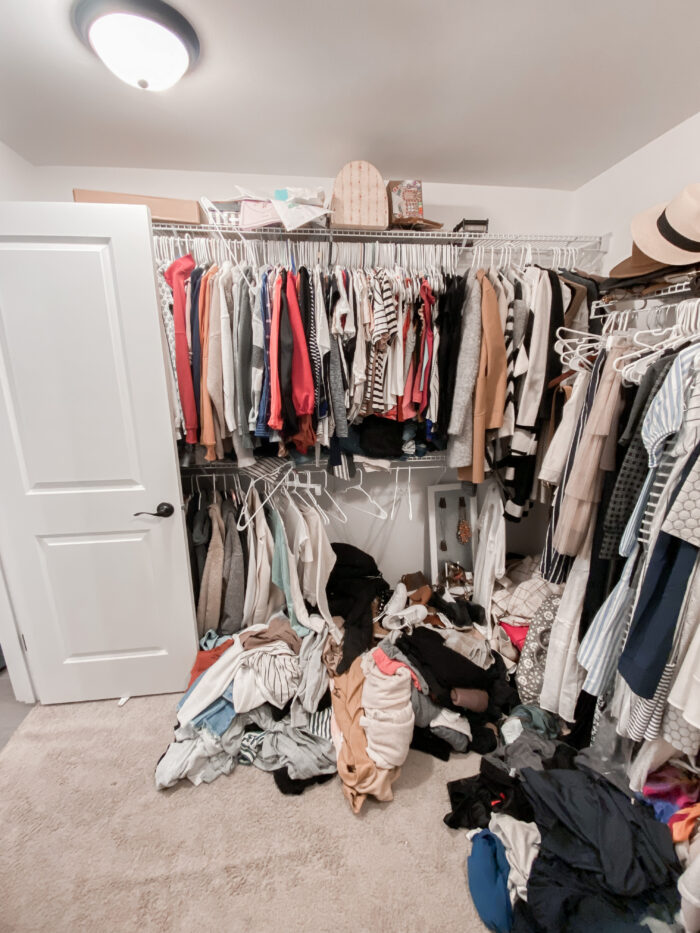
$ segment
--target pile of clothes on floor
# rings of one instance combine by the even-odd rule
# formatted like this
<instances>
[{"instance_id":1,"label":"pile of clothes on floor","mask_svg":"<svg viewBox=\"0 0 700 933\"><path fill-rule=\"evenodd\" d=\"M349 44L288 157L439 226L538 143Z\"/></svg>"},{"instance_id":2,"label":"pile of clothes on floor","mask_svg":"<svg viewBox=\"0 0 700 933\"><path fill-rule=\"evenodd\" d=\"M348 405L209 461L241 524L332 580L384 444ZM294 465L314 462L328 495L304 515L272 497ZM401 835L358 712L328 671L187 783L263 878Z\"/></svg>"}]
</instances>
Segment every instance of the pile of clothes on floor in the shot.
<instances>
[{"instance_id":1,"label":"pile of clothes on floor","mask_svg":"<svg viewBox=\"0 0 700 933\"><path fill-rule=\"evenodd\" d=\"M503 659L474 624L483 622L483 609L466 599L434 590L421 573L406 575L392 593L372 557L349 544L332 544L335 560L324 592L334 625L329 626L316 607L308 606L308 627L298 631L284 610L275 611L264 623L252 624L231 636L212 639L198 655L188 689L178 705L175 738L156 766L156 788L167 788L186 778L196 785L232 772L239 763L271 772L282 793L301 793L309 784L326 780L337 772L352 810L358 813L367 796L389 801L410 747L447 760L452 752L489 752L497 746L497 725L519 701Z\"/></svg>"},{"instance_id":2,"label":"pile of clothes on floor","mask_svg":"<svg viewBox=\"0 0 700 933\"><path fill-rule=\"evenodd\" d=\"M473 901L486 926L497 933L540 933L563 930L581 933L595 929L621 931L697 931L700 926L700 837L697 833L700 795L697 766L673 765L649 776L642 793L633 793L627 781L624 764L600 744L581 752L558 738L560 720L535 706L520 706L503 722L498 750L482 756L478 775L450 782L447 786L451 808L443 820L450 828L467 828L472 847L467 860L468 882Z\"/></svg>"}]
</instances>

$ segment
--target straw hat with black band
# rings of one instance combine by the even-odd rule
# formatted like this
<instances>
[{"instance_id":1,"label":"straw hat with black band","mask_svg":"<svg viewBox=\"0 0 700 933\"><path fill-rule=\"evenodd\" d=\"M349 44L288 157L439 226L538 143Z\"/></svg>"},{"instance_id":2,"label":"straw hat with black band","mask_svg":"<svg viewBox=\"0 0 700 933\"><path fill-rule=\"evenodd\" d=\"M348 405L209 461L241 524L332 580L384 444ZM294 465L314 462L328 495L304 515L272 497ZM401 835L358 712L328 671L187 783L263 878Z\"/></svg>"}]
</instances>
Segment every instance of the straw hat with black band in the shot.
<instances>
[{"instance_id":1,"label":"straw hat with black band","mask_svg":"<svg viewBox=\"0 0 700 933\"><path fill-rule=\"evenodd\" d=\"M631 225L632 238L637 245L648 257L664 264L678 266L700 262L700 184L687 185L672 201L646 210L633 218Z\"/></svg>"}]
</instances>

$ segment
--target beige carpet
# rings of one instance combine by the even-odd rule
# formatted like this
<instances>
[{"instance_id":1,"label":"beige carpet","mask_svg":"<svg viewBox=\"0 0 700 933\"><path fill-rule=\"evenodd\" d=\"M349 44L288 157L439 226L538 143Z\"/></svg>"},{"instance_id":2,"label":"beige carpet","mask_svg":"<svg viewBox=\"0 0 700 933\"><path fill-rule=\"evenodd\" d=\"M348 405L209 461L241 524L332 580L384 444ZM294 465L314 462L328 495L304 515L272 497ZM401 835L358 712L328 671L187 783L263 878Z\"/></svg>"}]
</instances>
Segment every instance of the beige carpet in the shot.
<instances>
[{"instance_id":1,"label":"beige carpet","mask_svg":"<svg viewBox=\"0 0 700 933\"><path fill-rule=\"evenodd\" d=\"M182 931L189 933L405 933L470 933L484 930L470 900L464 868L467 842L464 830L450 831L441 821L447 809L446 780L474 773L477 756L455 756L448 764L412 751L396 786L395 801L384 805L368 800L360 816L352 815L337 780L309 789L302 797L285 797L278 792L270 775L240 765L231 776L196 788L187 783L163 793L153 788L153 768L170 739L176 696L131 699L122 709L114 701L34 708L0 755L0 930L39 933Z\"/></svg>"}]
</instances>

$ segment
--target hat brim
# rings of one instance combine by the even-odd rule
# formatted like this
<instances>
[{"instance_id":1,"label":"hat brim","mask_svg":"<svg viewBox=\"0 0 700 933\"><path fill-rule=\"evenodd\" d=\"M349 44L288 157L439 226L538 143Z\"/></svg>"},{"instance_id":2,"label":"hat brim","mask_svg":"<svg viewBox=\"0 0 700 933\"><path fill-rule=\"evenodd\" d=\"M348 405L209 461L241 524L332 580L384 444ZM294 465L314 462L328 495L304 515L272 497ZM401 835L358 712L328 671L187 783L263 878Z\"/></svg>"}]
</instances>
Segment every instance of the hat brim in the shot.
<instances>
[{"instance_id":1,"label":"hat brim","mask_svg":"<svg viewBox=\"0 0 700 933\"><path fill-rule=\"evenodd\" d=\"M611 269L608 277L621 279L630 278L649 274L667 268L667 264L658 261L647 256L638 248L638 244L635 244L636 248L631 255L623 260Z\"/></svg>"},{"instance_id":2,"label":"hat brim","mask_svg":"<svg viewBox=\"0 0 700 933\"><path fill-rule=\"evenodd\" d=\"M688 265L700 262L700 251L689 251L683 250L668 242L661 234L658 229L657 222L667 205L664 203L648 209L638 214L632 219L631 226L632 238L641 251L651 258L665 265Z\"/></svg>"}]
</instances>

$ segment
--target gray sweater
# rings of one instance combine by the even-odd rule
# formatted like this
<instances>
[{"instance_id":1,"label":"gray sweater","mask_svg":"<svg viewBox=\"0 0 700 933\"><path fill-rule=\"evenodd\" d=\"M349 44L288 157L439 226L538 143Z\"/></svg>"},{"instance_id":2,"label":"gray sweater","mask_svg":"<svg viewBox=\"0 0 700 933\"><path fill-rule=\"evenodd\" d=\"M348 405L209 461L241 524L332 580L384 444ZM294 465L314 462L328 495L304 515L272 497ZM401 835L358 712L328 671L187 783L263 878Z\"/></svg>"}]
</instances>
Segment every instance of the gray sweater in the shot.
<instances>
[{"instance_id":1,"label":"gray sweater","mask_svg":"<svg viewBox=\"0 0 700 933\"><path fill-rule=\"evenodd\" d=\"M476 270L470 270L467 279L467 290L462 317L462 330L451 416L448 432L447 465L451 467L471 466L473 449L473 392L478 372L481 343L481 286L476 276Z\"/></svg>"}]
</instances>

